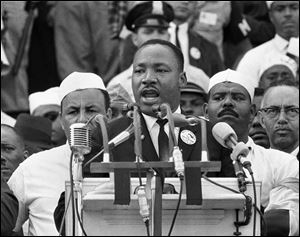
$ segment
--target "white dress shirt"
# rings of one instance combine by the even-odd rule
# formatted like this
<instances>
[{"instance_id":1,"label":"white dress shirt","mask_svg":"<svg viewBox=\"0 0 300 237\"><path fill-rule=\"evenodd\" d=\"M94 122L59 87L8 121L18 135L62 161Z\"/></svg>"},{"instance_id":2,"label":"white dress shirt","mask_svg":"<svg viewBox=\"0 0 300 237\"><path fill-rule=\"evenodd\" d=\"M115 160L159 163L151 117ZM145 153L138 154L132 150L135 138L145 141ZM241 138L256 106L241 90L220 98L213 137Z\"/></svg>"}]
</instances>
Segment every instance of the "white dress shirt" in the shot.
<instances>
[{"instance_id":1,"label":"white dress shirt","mask_svg":"<svg viewBox=\"0 0 300 237\"><path fill-rule=\"evenodd\" d=\"M68 144L66 144L61 146L34 154L21 163L12 175L8 182L10 188L19 201L19 213L16 227L20 228L25 221L29 218L29 226L28 235L41 236L58 236L58 232L55 225L54 218L54 212L61 194L65 189L65 181L69 181L69 166L71 151Z\"/></svg>"},{"instance_id":2,"label":"white dress shirt","mask_svg":"<svg viewBox=\"0 0 300 237\"><path fill-rule=\"evenodd\" d=\"M265 208L265 212L272 209L285 209L289 210L290 231L289 235L299 235L299 162L296 157L281 151L273 149L266 149L254 143L250 136L246 145L251 148L248 156L247 157L251 163L255 181L262 181L261 204ZM249 171L245 170L246 175L250 179Z\"/></svg>"},{"instance_id":3,"label":"white dress shirt","mask_svg":"<svg viewBox=\"0 0 300 237\"><path fill-rule=\"evenodd\" d=\"M276 34L274 38L248 51L241 60L238 65L237 70L243 73L248 76L253 78L254 85L256 88L259 84L260 77L259 79L259 77L261 68L265 63L265 62L269 61L273 58L279 57L286 54L287 52L289 42L277 34Z\"/></svg>"},{"instance_id":4,"label":"white dress shirt","mask_svg":"<svg viewBox=\"0 0 300 237\"><path fill-rule=\"evenodd\" d=\"M148 130L153 144L156 151L159 156L158 138L160 127L156 122L157 120L157 118L149 116L145 114L143 114ZM164 127L164 129L167 135L169 136L169 123L166 123ZM179 127L175 127L174 133L177 140L178 142ZM181 113L181 110L179 106L175 112L176 113Z\"/></svg>"},{"instance_id":5,"label":"white dress shirt","mask_svg":"<svg viewBox=\"0 0 300 237\"><path fill-rule=\"evenodd\" d=\"M299 152L299 145L294 151L290 153L292 155L297 157L297 156Z\"/></svg>"},{"instance_id":6,"label":"white dress shirt","mask_svg":"<svg viewBox=\"0 0 300 237\"><path fill-rule=\"evenodd\" d=\"M189 26L187 22L180 25L179 24L178 34L178 38L182 52L184 57L184 69L185 71L187 67L190 63L189 62L189 47L188 32ZM172 42L175 46L176 44L176 23L175 25L172 21L169 25L170 25L169 29L170 37L170 42Z\"/></svg>"}]
</instances>

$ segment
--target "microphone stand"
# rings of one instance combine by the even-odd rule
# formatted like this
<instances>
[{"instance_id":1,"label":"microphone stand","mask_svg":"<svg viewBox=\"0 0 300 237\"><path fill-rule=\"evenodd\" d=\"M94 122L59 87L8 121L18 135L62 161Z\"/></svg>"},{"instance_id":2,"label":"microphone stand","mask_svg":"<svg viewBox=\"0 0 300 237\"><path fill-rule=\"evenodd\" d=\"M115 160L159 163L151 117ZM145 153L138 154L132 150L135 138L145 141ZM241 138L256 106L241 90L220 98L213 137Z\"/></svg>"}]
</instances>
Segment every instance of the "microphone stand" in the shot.
<instances>
[{"instance_id":1,"label":"microphone stand","mask_svg":"<svg viewBox=\"0 0 300 237\"><path fill-rule=\"evenodd\" d=\"M77 234L78 236L82 236L82 231L78 223L80 224L81 219L82 215L81 216L82 204L82 183L83 179L82 172L82 164L84 159L83 155L79 152L75 152L74 155L73 175L73 180L74 190L73 188L74 194L73 192L74 196L73 198L76 200L75 204L80 211L79 216L76 218L81 218L77 220Z\"/></svg>"}]
</instances>

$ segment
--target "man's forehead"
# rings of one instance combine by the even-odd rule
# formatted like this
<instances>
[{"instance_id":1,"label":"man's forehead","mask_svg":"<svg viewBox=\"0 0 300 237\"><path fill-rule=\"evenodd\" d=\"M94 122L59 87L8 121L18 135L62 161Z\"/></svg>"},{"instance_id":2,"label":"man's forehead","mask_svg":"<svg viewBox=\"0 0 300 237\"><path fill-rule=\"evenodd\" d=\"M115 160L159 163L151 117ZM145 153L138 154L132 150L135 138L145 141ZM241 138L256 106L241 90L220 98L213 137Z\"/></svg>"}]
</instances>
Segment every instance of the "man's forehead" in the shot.
<instances>
[{"instance_id":1,"label":"man's forehead","mask_svg":"<svg viewBox=\"0 0 300 237\"><path fill-rule=\"evenodd\" d=\"M175 53L173 53L171 49L167 46L162 45L158 44L150 44L152 45L147 45L138 50L134 58L133 66L134 65L142 63L148 63L150 62L160 64L166 64L169 62L164 60L166 59L164 58L168 57L172 59L176 58L175 57ZM150 61L151 59L155 58L155 61Z\"/></svg>"},{"instance_id":2,"label":"man's forehead","mask_svg":"<svg viewBox=\"0 0 300 237\"><path fill-rule=\"evenodd\" d=\"M66 95L62 102L64 105L69 104L76 104L89 103L93 102L96 104L100 104L102 103L100 102L104 100L99 100L99 97L104 97L104 95L102 91L98 89L94 88L87 88L89 89L85 89L73 91Z\"/></svg>"},{"instance_id":3,"label":"man's forehead","mask_svg":"<svg viewBox=\"0 0 300 237\"><path fill-rule=\"evenodd\" d=\"M299 106L299 90L297 90L297 88L285 86L280 86L276 87L270 88L266 95L264 106L279 105L277 106L286 105L295 105Z\"/></svg>"},{"instance_id":4,"label":"man's forehead","mask_svg":"<svg viewBox=\"0 0 300 237\"><path fill-rule=\"evenodd\" d=\"M225 82L219 83L212 87L211 91L210 89L210 94L223 93L229 93L227 92L236 93L241 93L247 95L248 95L248 93L246 89L242 86L239 84L233 82L229 82L227 81Z\"/></svg>"}]
</instances>

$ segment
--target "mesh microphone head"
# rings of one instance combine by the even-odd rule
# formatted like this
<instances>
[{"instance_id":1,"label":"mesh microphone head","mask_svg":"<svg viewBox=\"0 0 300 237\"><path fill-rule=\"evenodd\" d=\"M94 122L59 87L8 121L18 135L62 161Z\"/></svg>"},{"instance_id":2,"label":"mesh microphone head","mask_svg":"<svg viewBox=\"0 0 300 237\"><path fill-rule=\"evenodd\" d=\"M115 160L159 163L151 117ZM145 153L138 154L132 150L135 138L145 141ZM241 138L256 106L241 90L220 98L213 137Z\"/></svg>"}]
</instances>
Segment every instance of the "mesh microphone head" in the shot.
<instances>
[{"instance_id":1,"label":"mesh microphone head","mask_svg":"<svg viewBox=\"0 0 300 237\"><path fill-rule=\"evenodd\" d=\"M233 136L234 139L237 140L237 136L235 132L231 126L224 122L220 122L216 124L215 124L213 128L212 129L212 133L215 139L224 147L229 148L233 148L227 145L230 140L230 136Z\"/></svg>"},{"instance_id":2,"label":"mesh microphone head","mask_svg":"<svg viewBox=\"0 0 300 237\"><path fill-rule=\"evenodd\" d=\"M71 150L75 153L77 153L83 155L90 153L91 149L91 132L89 128L83 123L75 123L70 126L70 144Z\"/></svg>"}]
</instances>

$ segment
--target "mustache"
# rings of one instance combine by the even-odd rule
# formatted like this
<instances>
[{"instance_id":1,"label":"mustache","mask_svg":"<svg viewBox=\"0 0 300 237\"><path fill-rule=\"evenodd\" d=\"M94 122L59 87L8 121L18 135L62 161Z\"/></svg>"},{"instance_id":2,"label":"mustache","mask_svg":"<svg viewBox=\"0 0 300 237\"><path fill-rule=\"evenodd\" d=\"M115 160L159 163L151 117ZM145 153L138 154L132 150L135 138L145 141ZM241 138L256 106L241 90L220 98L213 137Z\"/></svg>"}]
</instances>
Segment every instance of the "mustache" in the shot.
<instances>
[{"instance_id":1,"label":"mustache","mask_svg":"<svg viewBox=\"0 0 300 237\"><path fill-rule=\"evenodd\" d=\"M223 115L230 114L237 118L239 117L238 113L231 109L226 109L222 110L222 111L218 113L218 117L222 117Z\"/></svg>"}]
</instances>

